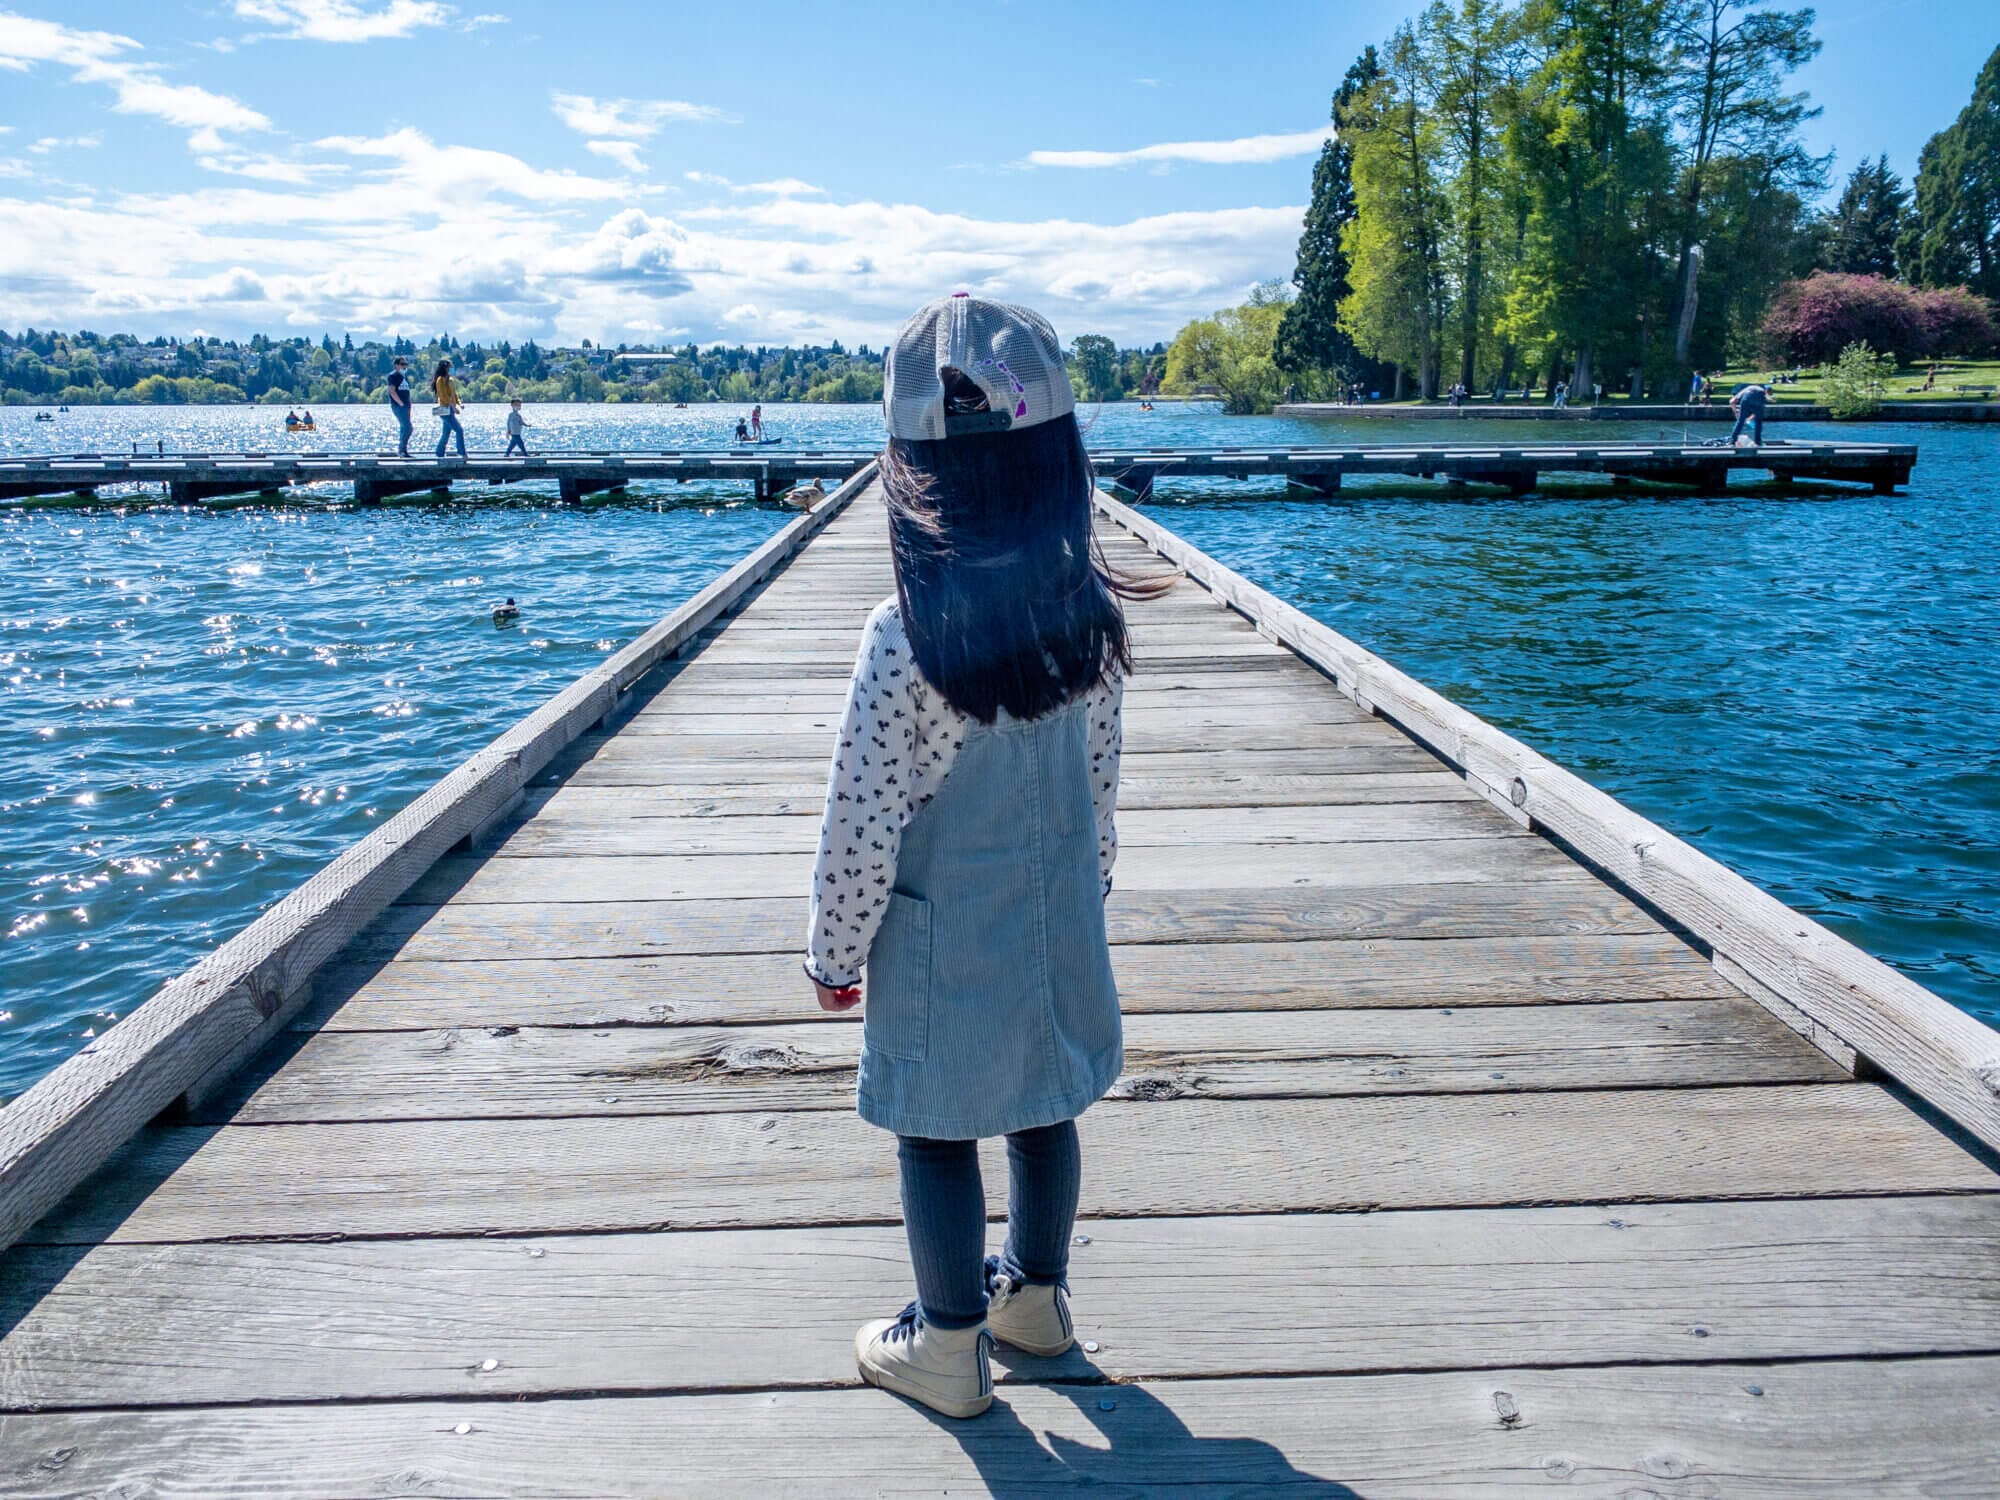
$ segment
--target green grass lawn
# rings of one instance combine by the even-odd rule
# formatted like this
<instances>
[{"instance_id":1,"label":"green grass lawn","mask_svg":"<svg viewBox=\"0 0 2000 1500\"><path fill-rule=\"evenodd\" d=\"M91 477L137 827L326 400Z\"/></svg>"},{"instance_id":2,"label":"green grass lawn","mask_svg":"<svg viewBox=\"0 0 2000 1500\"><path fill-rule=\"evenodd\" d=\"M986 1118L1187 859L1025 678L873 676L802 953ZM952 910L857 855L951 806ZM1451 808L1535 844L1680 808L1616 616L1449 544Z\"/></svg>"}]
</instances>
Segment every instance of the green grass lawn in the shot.
<instances>
[{"instance_id":1,"label":"green grass lawn","mask_svg":"<svg viewBox=\"0 0 2000 1500\"><path fill-rule=\"evenodd\" d=\"M1902 366L1884 389L1885 399L1893 401L1959 401L2000 399L2000 360L1941 360L1933 389L1922 391L1928 364ZM1771 387L1776 401L1815 403L1823 400L1822 381L1817 372L1810 368L1801 373L1796 384L1781 384ZM1758 366L1727 371L1716 376L1717 400L1726 399L1726 393L1743 384L1767 379L1773 372L1769 367ZM1959 385L1985 386L1992 389L1984 393L1962 392L1953 388Z\"/></svg>"}]
</instances>

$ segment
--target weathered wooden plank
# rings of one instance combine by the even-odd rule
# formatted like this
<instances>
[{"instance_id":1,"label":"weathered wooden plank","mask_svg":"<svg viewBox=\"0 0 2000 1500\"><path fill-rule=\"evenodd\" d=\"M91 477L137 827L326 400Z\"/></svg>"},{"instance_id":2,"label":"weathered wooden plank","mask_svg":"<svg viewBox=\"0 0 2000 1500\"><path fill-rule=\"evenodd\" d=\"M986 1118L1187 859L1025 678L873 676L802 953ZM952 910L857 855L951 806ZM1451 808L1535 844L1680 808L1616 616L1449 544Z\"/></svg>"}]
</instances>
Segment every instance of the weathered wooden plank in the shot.
<instances>
[{"instance_id":1,"label":"weathered wooden plank","mask_svg":"<svg viewBox=\"0 0 2000 1500\"><path fill-rule=\"evenodd\" d=\"M1262 695L1245 695L1248 701L1231 703L1196 694L1177 695L1176 701L1124 704L1123 717L1126 737L1139 740L1156 731L1200 728L1222 731L1221 739L1243 730L1310 725L1361 725L1370 731L1363 743L1380 741L1382 726L1330 691L1285 705L1268 702ZM682 735L783 736L824 735L829 753L841 722L845 701L790 710L769 703L752 712L730 707L698 707L670 692L633 716L622 732Z\"/></svg>"},{"instance_id":2,"label":"weathered wooden plank","mask_svg":"<svg viewBox=\"0 0 2000 1500\"><path fill-rule=\"evenodd\" d=\"M1113 1102L1093 1107L1081 1120L1085 1159L1117 1166L1084 1178L1083 1212L1111 1217L1946 1192L1993 1192L2000 1177L1876 1086L1815 1084L1708 1089L1294 1100ZM151 1128L32 1232L34 1243L560 1232L894 1221L900 1214L891 1139L846 1111L522 1120ZM996 1143L988 1143L989 1183L1002 1182Z\"/></svg>"},{"instance_id":3,"label":"weathered wooden plank","mask_svg":"<svg viewBox=\"0 0 2000 1500\"><path fill-rule=\"evenodd\" d=\"M1001 1351L996 1380L1200 1378L1264 1371L1317 1374L1579 1364L1910 1355L2000 1350L2000 1199L1920 1197L1419 1213L1087 1221L1070 1263L1076 1333L1099 1347L1052 1361ZM11 1408L521 1396L854 1384L853 1327L908 1298L908 1261L899 1226L505 1239L137 1246L16 1250L0 1298L0 1406Z\"/></svg>"},{"instance_id":4,"label":"weathered wooden plank","mask_svg":"<svg viewBox=\"0 0 2000 1500\"><path fill-rule=\"evenodd\" d=\"M246 928L0 1111L0 1248L11 1242L152 1116L178 1096L199 1097L278 1031L305 997L311 973L373 919L454 842L476 833L511 804L527 781L657 665L821 530L868 480L864 472L815 512L799 517L677 609L471 757L369 836L356 843Z\"/></svg>"},{"instance_id":5,"label":"weathered wooden plank","mask_svg":"<svg viewBox=\"0 0 2000 1500\"><path fill-rule=\"evenodd\" d=\"M1198 848L1139 847L1121 853L1114 879L1130 890L1189 890L1208 882L1227 888L1312 885L1334 887L1435 883L1582 881L1592 877L1542 841L1497 835L1465 838L1312 845L1209 845ZM764 895L774 891L808 891L812 855L798 853L661 856L568 856L533 859L452 857L441 860L403 899L420 905L443 901L603 901Z\"/></svg>"},{"instance_id":6,"label":"weathered wooden plank","mask_svg":"<svg viewBox=\"0 0 2000 1500\"><path fill-rule=\"evenodd\" d=\"M1163 657L1140 657L1135 668L1135 677L1171 679L1193 674L1216 675L1242 680L1268 675L1275 680L1296 680L1306 665L1299 657L1284 651L1208 656L1193 652ZM851 647L844 656L831 645L814 656L778 658L771 652L756 653L743 657L703 654L697 660L706 679L765 679L777 674L789 679L808 677L849 678L854 662Z\"/></svg>"},{"instance_id":7,"label":"weathered wooden plank","mask_svg":"<svg viewBox=\"0 0 2000 1500\"><path fill-rule=\"evenodd\" d=\"M1119 788L1120 815L1163 809L1222 807L1287 807L1482 801L1457 777L1442 769L1326 775L1191 777L1123 776ZM666 768L648 782L594 782L529 791L521 815L530 818L546 810L553 816L579 815L585 818L720 817L822 813L825 794L825 778L697 784L665 782Z\"/></svg>"},{"instance_id":8,"label":"weathered wooden plank","mask_svg":"<svg viewBox=\"0 0 2000 1500\"><path fill-rule=\"evenodd\" d=\"M1111 1097L1236 1099L1845 1081L1848 1075L1754 1004L1739 996L1729 999L1556 1007L1360 1009L1133 1015L1125 1025L1125 1070ZM804 984L795 987L792 1024L623 1026L607 1031L494 1023L439 1030L323 1033L241 1074L191 1116L196 1122L250 1124L418 1119L517 1118L853 1107L860 1027L803 1019Z\"/></svg>"},{"instance_id":9,"label":"weathered wooden plank","mask_svg":"<svg viewBox=\"0 0 2000 1500\"><path fill-rule=\"evenodd\" d=\"M1126 742L1136 752L1201 752L1224 758L1237 752L1278 751L1304 752L1395 744L1396 731L1379 722L1365 720L1333 723L1303 722L1252 723L1233 726L1178 726L1167 716L1153 722L1127 725ZM789 759L832 758L837 728L764 733L737 728L715 733L695 733L640 724L636 719L621 730L619 742L658 742L654 753L673 759L719 759L773 757Z\"/></svg>"},{"instance_id":10,"label":"weathered wooden plank","mask_svg":"<svg viewBox=\"0 0 2000 1500\"><path fill-rule=\"evenodd\" d=\"M1317 939L1445 939L1553 935L1658 934L1659 924L1609 887L1585 878L1520 885L1472 884L1346 888L1312 887L1143 891L1115 888L1105 905L1112 943L1293 942ZM805 897L614 901L610 902L410 904L393 908L351 944L344 958L364 964L400 955L412 959L465 960L637 956L673 954L795 953L803 942Z\"/></svg>"},{"instance_id":11,"label":"weathered wooden plank","mask_svg":"<svg viewBox=\"0 0 2000 1500\"><path fill-rule=\"evenodd\" d=\"M831 757L831 741L817 753L791 757L768 755L727 758L699 758L670 753L657 736L618 737L588 748L567 778L579 785L631 783L655 784L678 777L691 784L728 783L747 787L765 781L813 780L823 789ZM1438 770L1442 763L1429 752L1401 739L1386 744L1309 750L1232 752L1225 768L1215 758L1198 751L1152 751L1128 746L1121 765L1121 780L1169 776L1211 780L1225 786L1233 777L1338 775L1406 770ZM552 771L547 783L554 785L558 775Z\"/></svg>"},{"instance_id":12,"label":"weathered wooden plank","mask_svg":"<svg viewBox=\"0 0 2000 1500\"><path fill-rule=\"evenodd\" d=\"M1742 998L1677 938L1658 933L1632 936L1114 945L1113 964L1127 1014L1380 1007L1537 1005L1679 999ZM295 1028L363 1031L508 1025L745 1024L796 1020L810 1001L794 951L719 956L589 957L372 961L360 958L328 969L316 983L315 1001L295 1019ZM554 936L537 929L471 943L545 952ZM800 924L794 919L775 938L800 945ZM439 944L427 951L464 953L456 944ZM490 915L507 908L472 907L465 911Z\"/></svg>"},{"instance_id":13,"label":"weathered wooden plank","mask_svg":"<svg viewBox=\"0 0 2000 1500\"><path fill-rule=\"evenodd\" d=\"M1300 805L1129 811L1119 818L1120 859L1147 848L1188 848L1257 843L1275 846L1531 837L1480 800L1375 805ZM814 853L822 820L819 811L785 815L632 817L615 808L608 817L568 808L546 808L499 840L494 851L500 857Z\"/></svg>"},{"instance_id":14,"label":"weathered wooden plank","mask_svg":"<svg viewBox=\"0 0 2000 1500\"><path fill-rule=\"evenodd\" d=\"M2000 1358L1502 1370L1340 1377L1009 1386L993 1416L949 1425L879 1392L839 1389L521 1402L483 1400L108 1411L0 1416L0 1482L19 1500L106 1494L266 1497L480 1496L653 1497L665 1493L770 1500L868 1494L1291 1494L1367 1500L1537 1500L1553 1491L1587 1500L1715 1496L1759 1500L1841 1495L1884 1500L1989 1500L2000 1416Z\"/></svg>"},{"instance_id":15,"label":"weathered wooden plank","mask_svg":"<svg viewBox=\"0 0 2000 1500\"><path fill-rule=\"evenodd\" d=\"M1345 638L1235 574L1130 508L1100 494L1099 511L1327 671L1360 703L1385 715L1456 764L1495 798L1511 804L1710 943L1719 954L1858 1053L1991 1145L2000 1148L2000 1034L1872 957L1604 793Z\"/></svg>"}]
</instances>

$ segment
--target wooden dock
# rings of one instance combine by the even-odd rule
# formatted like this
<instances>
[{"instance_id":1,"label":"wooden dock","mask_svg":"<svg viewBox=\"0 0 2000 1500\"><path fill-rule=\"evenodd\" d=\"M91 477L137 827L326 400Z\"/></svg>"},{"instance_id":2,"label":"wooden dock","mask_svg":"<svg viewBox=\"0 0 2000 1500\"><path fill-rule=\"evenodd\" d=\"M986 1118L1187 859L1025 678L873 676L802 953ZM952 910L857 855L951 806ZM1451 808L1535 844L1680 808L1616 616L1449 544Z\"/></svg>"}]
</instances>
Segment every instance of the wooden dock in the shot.
<instances>
[{"instance_id":1,"label":"wooden dock","mask_svg":"<svg viewBox=\"0 0 2000 1500\"><path fill-rule=\"evenodd\" d=\"M890 1141L851 1112L856 1025L816 1011L798 963L825 766L861 621L892 586L881 505L865 471L695 599L487 749L0 1114L0 1494L335 1495L1295 1494L1332 1497L1989 1497L2000 1452L2000 1037L1552 764L1106 498L1106 550L1126 568L1180 567L1189 581L1136 607L1112 940L1127 1018L1127 1077L1083 1119L1086 1182L1072 1275L1081 1349L1056 1362L999 1353L995 1410L953 1425L856 1383L851 1332L910 1295Z\"/></svg>"},{"instance_id":2,"label":"wooden dock","mask_svg":"<svg viewBox=\"0 0 2000 1500\"><path fill-rule=\"evenodd\" d=\"M189 505L245 496L278 501L308 485L351 485L353 503L370 506L402 496L439 496L461 487L554 482L564 503L628 491L634 485L746 482L757 500L769 499L808 479L846 480L873 459L875 450L769 447L673 452L550 451L523 458L476 451L468 460L342 452L86 455L0 459L0 502L95 496L102 487L158 484L171 504ZM1349 476L1394 476L1499 487L1516 496L1528 494L1545 474L1597 476L1621 485L1638 480L1719 494L1737 475L1766 475L1784 485L1801 480L1858 483L1884 495L1907 483L1918 455L1915 446L1836 442L1769 443L1760 448L1728 448L1681 442L1604 444L1410 445L1102 448L1091 451L1101 477L1144 500L1158 479L1275 480L1323 494L1337 493Z\"/></svg>"}]
</instances>

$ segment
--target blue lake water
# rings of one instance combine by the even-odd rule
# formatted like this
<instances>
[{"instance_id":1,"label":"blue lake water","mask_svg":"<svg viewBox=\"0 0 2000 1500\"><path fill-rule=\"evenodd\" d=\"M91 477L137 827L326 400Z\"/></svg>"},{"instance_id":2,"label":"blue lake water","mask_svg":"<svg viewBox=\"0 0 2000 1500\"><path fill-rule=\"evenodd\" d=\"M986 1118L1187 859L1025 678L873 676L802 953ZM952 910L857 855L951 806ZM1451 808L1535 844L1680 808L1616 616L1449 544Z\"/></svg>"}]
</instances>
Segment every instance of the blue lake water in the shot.
<instances>
[{"instance_id":1,"label":"blue lake water","mask_svg":"<svg viewBox=\"0 0 2000 1500\"><path fill-rule=\"evenodd\" d=\"M94 510L0 510L0 1099L16 1093L508 724L685 598L785 520L730 486L635 488L631 502L564 510L548 487L520 485L445 505L351 511L331 487L313 504L186 513L139 494ZM1780 427L1781 436L1841 435L1920 444L1911 490L1892 499L1838 492L1703 499L1558 486L1523 500L1452 497L1413 483L1357 484L1331 502L1224 484L1161 486L1161 517L1221 559L1569 766L1982 1018L2000 1021L2000 569L1990 538L2000 520L2000 448L1990 427ZM0 453L376 447L389 427L379 407L322 408L312 438L285 438L268 408L91 408L38 424L25 409L0 409ZM1450 440L1468 429L1224 416L1208 405L1086 412L1093 444ZM531 407L536 447L725 447L738 407ZM873 408L769 408L770 429L795 442L873 444L881 437ZM1562 441L1681 435L1641 424L1559 429ZM471 410L471 442L498 447L503 409ZM525 607L519 626L495 628L490 606L510 593ZM1510 442L1559 435L1510 428Z\"/></svg>"}]
</instances>

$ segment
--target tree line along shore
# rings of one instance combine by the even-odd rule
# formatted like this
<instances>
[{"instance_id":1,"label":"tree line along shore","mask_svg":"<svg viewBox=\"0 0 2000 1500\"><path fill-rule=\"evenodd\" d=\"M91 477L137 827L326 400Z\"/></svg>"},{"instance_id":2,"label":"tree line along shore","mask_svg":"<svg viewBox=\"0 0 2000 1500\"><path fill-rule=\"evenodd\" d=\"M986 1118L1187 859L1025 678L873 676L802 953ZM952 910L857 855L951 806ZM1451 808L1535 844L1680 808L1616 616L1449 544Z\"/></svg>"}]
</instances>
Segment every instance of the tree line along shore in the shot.
<instances>
[{"instance_id":1,"label":"tree line along shore","mask_svg":"<svg viewBox=\"0 0 2000 1500\"><path fill-rule=\"evenodd\" d=\"M441 334L422 344L400 336L386 341L341 336L233 339L63 332L30 328L14 334L0 329L0 404L21 406L239 404L328 406L385 399L385 382L395 358L404 357L420 386L440 359L450 358L462 395L467 401L700 403L875 403L881 400L883 353L866 345L786 347L613 347L586 340L576 347L544 347L533 341L482 343ZM1156 394L1166 371L1167 345L1122 349L1104 335L1084 334L1075 339L1068 361L1078 395L1097 401Z\"/></svg>"},{"instance_id":2,"label":"tree line along shore","mask_svg":"<svg viewBox=\"0 0 2000 1500\"><path fill-rule=\"evenodd\" d=\"M1336 134L1320 152L1292 280L1259 285L1246 302L1185 326L1170 345L1166 389L1202 382L1224 391L1231 410L1263 410L1279 399L1331 400L1359 392L1400 400L1552 389L1681 402L1701 375L1807 370L1829 384L1844 361L1860 408L1885 397L1951 395L1937 386L1992 384L2000 269L2000 49L1980 68L1971 99L1924 146L1912 188L1880 157L1854 166L1829 204L1833 162L1806 149L1801 129L1818 111L1793 77L1820 49L1811 9L1779 10L1753 0L1440 0L1354 61L1332 96Z\"/></svg>"}]
</instances>

